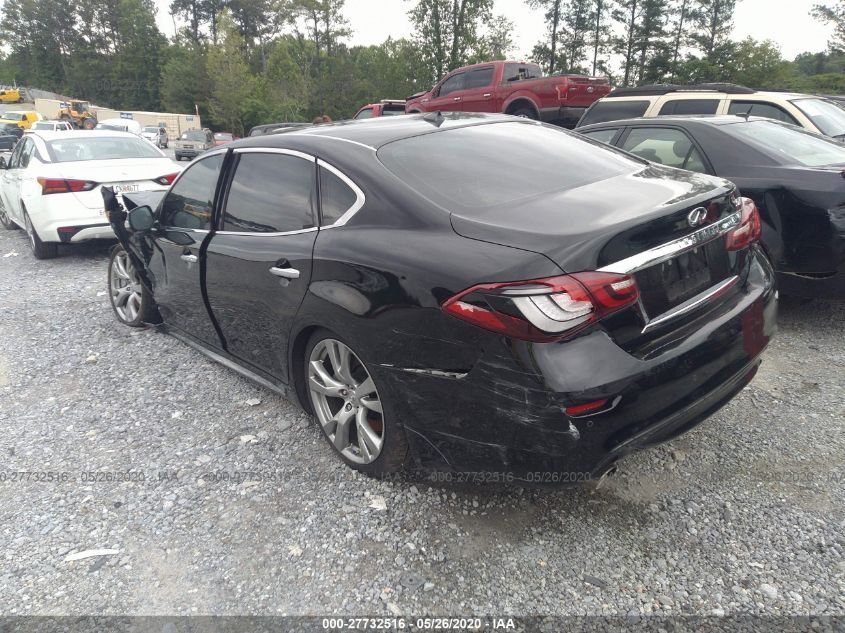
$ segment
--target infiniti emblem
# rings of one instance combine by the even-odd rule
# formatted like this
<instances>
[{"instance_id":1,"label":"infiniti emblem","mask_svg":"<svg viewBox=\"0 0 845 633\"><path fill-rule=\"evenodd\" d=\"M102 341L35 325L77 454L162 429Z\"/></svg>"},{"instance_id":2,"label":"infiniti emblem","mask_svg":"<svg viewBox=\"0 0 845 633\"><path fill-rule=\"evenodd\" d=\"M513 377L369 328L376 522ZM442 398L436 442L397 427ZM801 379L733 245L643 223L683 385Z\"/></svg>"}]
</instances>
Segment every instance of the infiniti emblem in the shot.
<instances>
[{"instance_id":1,"label":"infiniti emblem","mask_svg":"<svg viewBox=\"0 0 845 633\"><path fill-rule=\"evenodd\" d=\"M708 211L703 207L697 207L690 212L687 217L688 222L690 227L695 227L703 225L707 221Z\"/></svg>"}]
</instances>

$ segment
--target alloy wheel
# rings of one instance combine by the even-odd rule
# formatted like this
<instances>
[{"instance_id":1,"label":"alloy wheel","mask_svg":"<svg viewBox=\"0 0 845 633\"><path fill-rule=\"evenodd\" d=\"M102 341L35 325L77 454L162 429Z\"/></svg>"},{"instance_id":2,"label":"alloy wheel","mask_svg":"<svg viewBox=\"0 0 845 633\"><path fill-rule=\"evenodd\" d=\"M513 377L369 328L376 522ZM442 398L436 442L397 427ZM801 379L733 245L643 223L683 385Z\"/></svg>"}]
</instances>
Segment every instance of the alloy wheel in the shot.
<instances>
[{"instance_id":1,"label":"alloy wheel","mask_svg":"<svg viewBox=\"0 0 845 633\"><path fill-rule=\"evenodd\" d=\"M111 269L110 282L111 300L115 310L120 318L126 322L132 322L136 320L142 307L142 285L131 261L124 250L114 256Z\"/></svg>"},{"instance_id":2,"label":"alloy wheel","mask_svg":"<svg viewBox=\"0 0 845 633\"><path fill-rule=\"evenodd\" d=\"M318 342L310 353L308 368L308 387L317 418L328 438L339 452L351 461L360 464L369 464L376 460L381 452L384 441L384 421L381 401L374 382L365 366L350 348L340 341L328 338Z\"/></svg>"}]
</instances>

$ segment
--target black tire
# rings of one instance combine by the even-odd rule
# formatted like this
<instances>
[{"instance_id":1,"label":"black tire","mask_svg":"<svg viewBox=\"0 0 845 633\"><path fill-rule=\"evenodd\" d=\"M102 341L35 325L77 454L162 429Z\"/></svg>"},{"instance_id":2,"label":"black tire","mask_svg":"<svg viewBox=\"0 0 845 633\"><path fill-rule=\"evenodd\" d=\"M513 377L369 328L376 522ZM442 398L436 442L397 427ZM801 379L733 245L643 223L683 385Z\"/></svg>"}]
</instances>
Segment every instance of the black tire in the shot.
<instances>
[{"instance_id":1,"label":"black tire","mask_svg":"<svg viewBox=\"0 0 845 633\"><path fill-rule=\"evenodd\" d=\"M394 409L384 388L380 390L376 377L372 375L364 359L343 337L321 328L312 334L305 348L302 371L304 389L308 405L322 431L325 439L335 453L350 467L369 476L380 478L403 471L410 453L404 429L395 420ZM340 452L330 439L326 431L320 424L316 410L314 398L308 386L310 357L315 347L328 339L332 339L346 345L352 352L373 380L383 412L381 416L382 430L382 446L377 458L372 462L364 464L353 461Z\"/></svg>"},{"instance_id":2,"label":"black tire","mask_svg":"<svg viewBox=\"0 0 845 633\"><path fill-rule=\"evenodd\" d=\"M55 258L58 253L58 244L50 242L43 242L38 235L27 212L24 208L24 217L26 229L33 254L39 260Z\"/></svg>"},{"instance_id":3,"label":"black tire","mask_svg":"<svg viewBox=\"0 0 845 633\"><path fill-rule=\"evenodd\" d=\"M130 327L143 327L145 323L152 322L156 311L155 303L152 296L135 275L134 283L137 283L139 288L137 313L130 319L127 314L127 305L119 306L115 290L117 286L126 287L116 282L121 278L115 268L115 260L122 257L125 266L125 262L129 261L125 249L121 245L117 245L111 249L107 277L107 289L111 305L114 313L119 322ZM129 270L130 274L135 270Z\"/></svg>"},{"instance_id":4,"label":"black tire","mask_svg":"<svg viewBox=\"0 0 845 633\"><path fill-rule=\"evenodd\" d=\"M529 107L521 107L511 112L515 116L537 120L539 119L537 112L533 108Z\"/></svg>"},{"instance_id":5,"label":"black tire","mask_svg":"<svg viewBox=\"0 0 845 633\"><path fill-rule=\"evenodd\" d=\"M5 228L9 230L15 230L20 228L11 219L6 210L2 200L0 200L0 224Z\"/></svg>"}]
</instances>

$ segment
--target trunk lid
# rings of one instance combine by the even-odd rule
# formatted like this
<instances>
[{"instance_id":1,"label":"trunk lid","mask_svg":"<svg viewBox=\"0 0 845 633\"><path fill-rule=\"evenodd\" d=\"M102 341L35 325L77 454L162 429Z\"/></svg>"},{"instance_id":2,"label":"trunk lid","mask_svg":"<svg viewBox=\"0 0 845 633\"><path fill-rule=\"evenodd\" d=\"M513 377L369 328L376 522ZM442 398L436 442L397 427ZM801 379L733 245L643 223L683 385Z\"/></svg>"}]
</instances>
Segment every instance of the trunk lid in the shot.
<instances>
[{"instance_id":1,"label":"trunk lid","mask_svg":"<svg viewBox=\"0 0 845 633\"><path fill-rule=\"evenodd\" d=\"M637 281L646 318L653 319L735 276L736 260L725 250L725 240L716 238L738 214L731 197L736 188L728 181L654 165L643 169L529 201L516 209L492 208L482 216L468 217L452 213L452 226L462 236L542 253L568 273L595 270L631 273ZM664 258L654 249L680 243L682 248L666 248Z\"/></svg>"}]
</instances>

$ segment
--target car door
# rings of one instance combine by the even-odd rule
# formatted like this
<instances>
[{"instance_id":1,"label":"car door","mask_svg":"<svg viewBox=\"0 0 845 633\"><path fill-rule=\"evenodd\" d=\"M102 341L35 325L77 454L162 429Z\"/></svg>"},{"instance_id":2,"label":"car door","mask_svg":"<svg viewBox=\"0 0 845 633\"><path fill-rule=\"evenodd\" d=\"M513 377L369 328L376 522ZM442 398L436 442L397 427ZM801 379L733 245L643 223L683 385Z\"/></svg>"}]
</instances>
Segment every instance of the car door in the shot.
<instances>
[{"instance_id":1,"label":"car door","mask_svg":"<svg viewBox=\"0 0 845 633\"><path fill-rule=\"evenodd\" d=\"M311 275L313 246L317 232L316 205L316 163L314 158L294 151L278 149L245 148L234 151L235 160L217 230L211 238L206 253L206 288L210 310L219 325L228 353L288 383L288 339L292 323L308 287Z\"/></svg>"},{"instance_id":2,"label":"car door","mask_svg":"<svg viewBox=\"0 0 845 633\"><path fill-rule=\"evenodd\" d=\"M425 108L429 111L459 111L463 110L462 100L463 98L466 72L462 71L448 76L433 92L431 100Z\"/></svg>"},{"instance_id":3,"label":"car door","mask_svg":"<svg viewBox=\"0 0 845 633\"><path fill-rule=\"evenodd\" d=\"M3 173L3 201L9 215L23 227L21 201L21 183L25 167L22 163L22 158L25 154L30 155L34 148L32 139L24 138L16 144L15 148L10 157L8 167Z\"/></svg>"},{"instance_id":4,"label":"car door","mask_svg":"<svg viewBox=\"0 0 845 633\"><path fill-rule=\"evenodd\" d=\"M493 65L472 69L466 73L465 87L461 95L462 110L469 112L499 112L494 96L495 92L493 84L494 72Z\"/></svg>"},{"instance_id":5,"label":"car door","mask_svg":"<svg viewBox=\"0 0 845 633\"><path fill-rule=\"evenodd\" d=\"M218 182L225 156L223 152L198 158L178 178L162 200L158 212L159 225L155 232L155 249L148 266L157 305L166 324L207 344L220 347L221 343L215 327L209 316L202 293L201 278L203 267L203 245L210 235L218 193Z\"/></svg>"}]
</instances>

